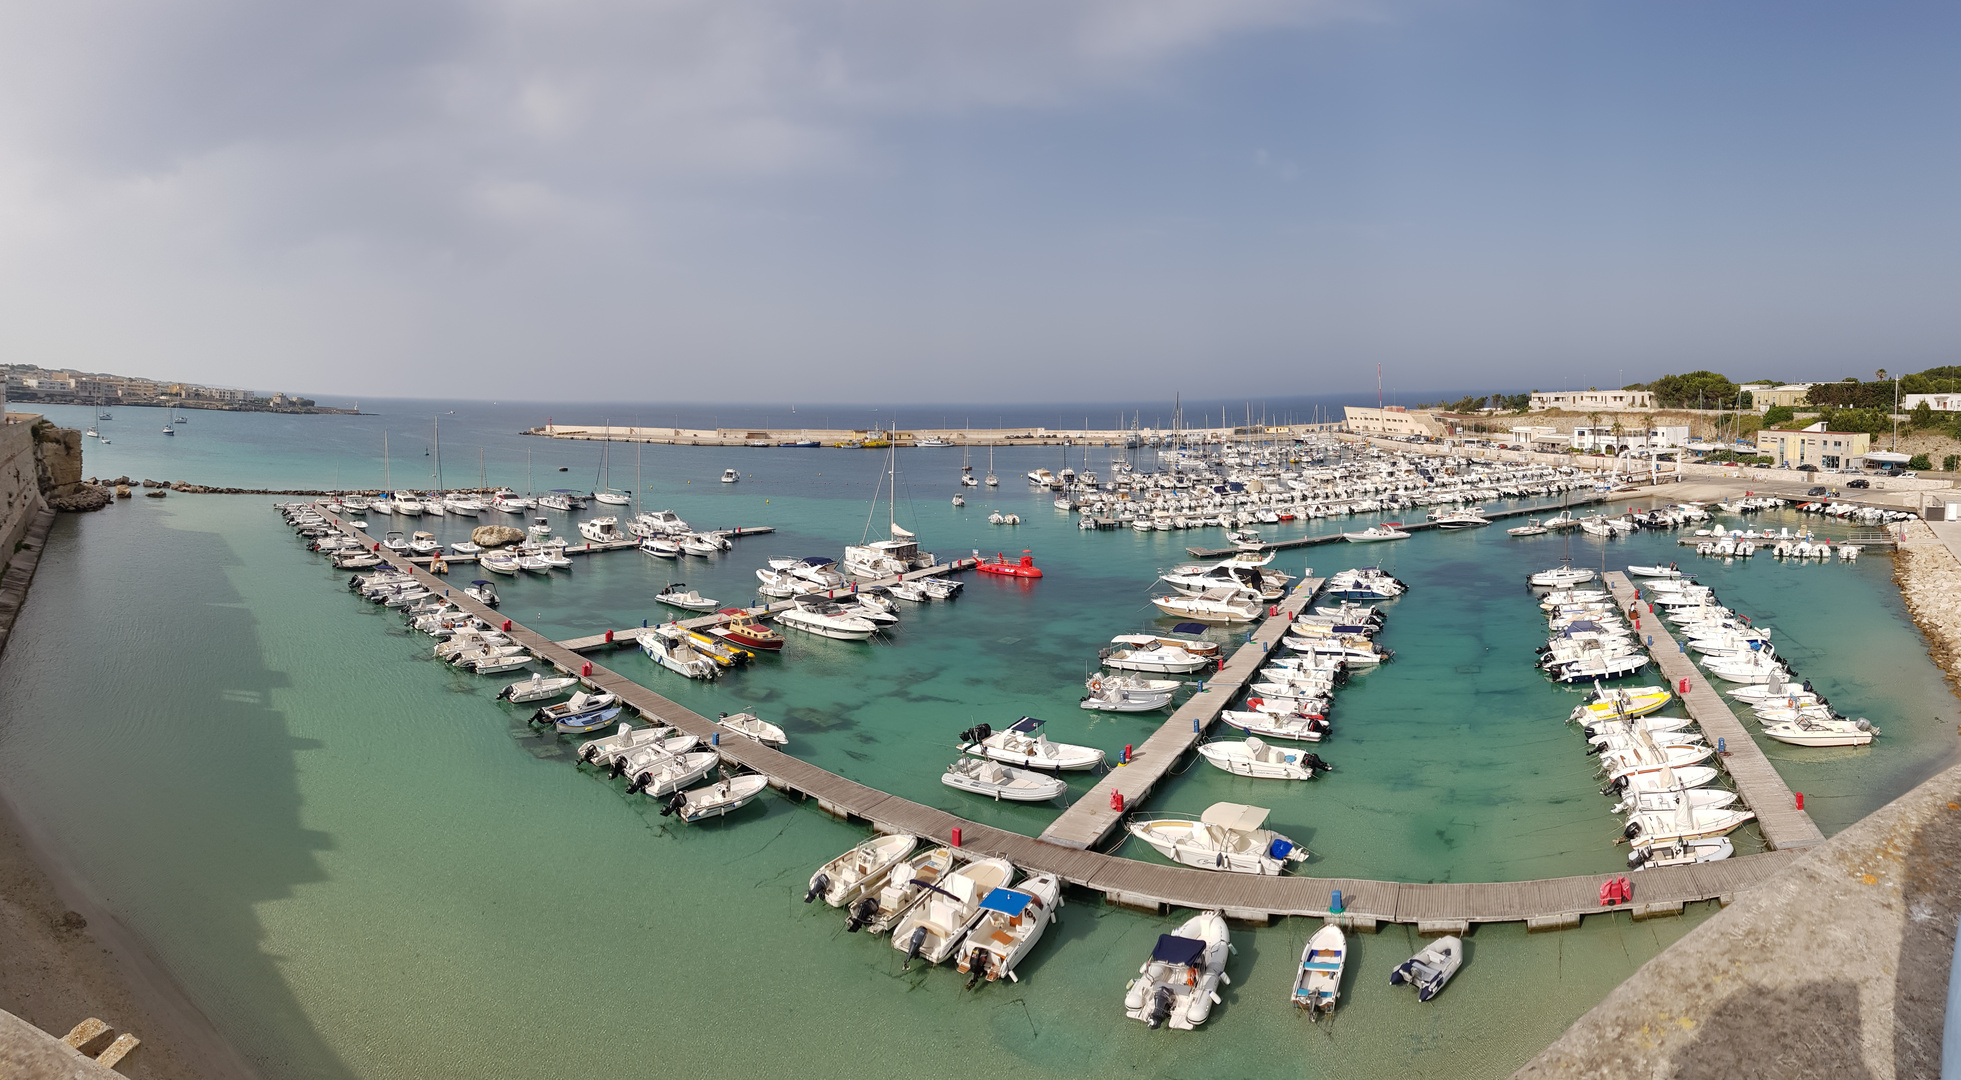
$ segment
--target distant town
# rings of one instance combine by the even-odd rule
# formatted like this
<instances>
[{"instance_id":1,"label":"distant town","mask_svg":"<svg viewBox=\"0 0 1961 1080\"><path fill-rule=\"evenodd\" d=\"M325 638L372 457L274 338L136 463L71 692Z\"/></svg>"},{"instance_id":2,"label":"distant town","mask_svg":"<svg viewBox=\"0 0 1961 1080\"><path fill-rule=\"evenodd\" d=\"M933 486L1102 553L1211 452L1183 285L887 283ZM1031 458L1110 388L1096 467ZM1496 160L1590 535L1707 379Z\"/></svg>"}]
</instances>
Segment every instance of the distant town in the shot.
<instances>
[{"instance_id":1,"label":"distant town","mask_svg":"<svg viewBox=\"0 0 1961 1080\"><path fill-rule=\"evenodd\" d=\"M60 369L46 369L30 364L5 365L5 402L9 404L126 405L163 406L172 408L293 413L358 414L358 408L321 407L312 399L279 392L265 393L253 390Z\"/></svg>"}]
</instances>

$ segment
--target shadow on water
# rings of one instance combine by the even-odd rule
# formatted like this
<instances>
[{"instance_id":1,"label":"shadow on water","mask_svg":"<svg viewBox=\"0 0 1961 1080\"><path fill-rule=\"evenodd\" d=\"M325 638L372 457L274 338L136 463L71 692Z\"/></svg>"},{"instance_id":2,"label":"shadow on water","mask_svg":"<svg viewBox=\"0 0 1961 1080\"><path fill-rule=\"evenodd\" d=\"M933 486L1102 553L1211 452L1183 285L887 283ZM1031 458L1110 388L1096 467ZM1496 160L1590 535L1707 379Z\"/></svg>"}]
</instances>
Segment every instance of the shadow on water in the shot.
<instances>
[{"instance_id":1,"label":"shadow on water","mask_svg":"<svg viewBox=\"0 0 1961 1080\"><path fill-rule=\"evenodd\" d=\"M149 516L140 532L112 512L95 519L60 518L33 592L0 665L0 694L11 704L0 724L0 782L33 828L52 839L81 885L144 938L222 1032L268 1075L334 1078L351 1074L317 1032L264 943L257 906L292 897L298 886L326 880L317 855L331 847L329 837L301 826L297 755L323 744L291 735L286 717L271 701L290 681L265 661L259 623L225 573L240 562L220 536L177 530L162 515ZM80 666L88 677L56 682L29 672ZM148 894L141 908L126 908L120 898ZM240 1016L253 1017L253 1030L238 1030Z\"/></svg>"}]
</instances>

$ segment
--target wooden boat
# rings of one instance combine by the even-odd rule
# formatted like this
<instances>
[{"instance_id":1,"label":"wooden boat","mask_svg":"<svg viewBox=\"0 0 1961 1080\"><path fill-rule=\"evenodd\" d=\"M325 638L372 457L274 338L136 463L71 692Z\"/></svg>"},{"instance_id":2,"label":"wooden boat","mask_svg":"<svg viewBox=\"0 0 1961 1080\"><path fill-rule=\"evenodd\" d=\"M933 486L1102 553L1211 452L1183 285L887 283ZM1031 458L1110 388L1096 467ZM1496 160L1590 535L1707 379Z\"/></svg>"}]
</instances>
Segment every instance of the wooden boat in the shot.
<instances>
[{"instance_id":1,"label":"wooden boat","mask_svg":"<svg viewBox=\"0 0 1961 1080\"><path fill-rule=\"evenodd\" d=\"M786 645L783 636L740 608L725 608L719 613L730 616L729 621L720 626L709 628L709 633L744 647L778 652Z\"/></svg>"}]
</instances>

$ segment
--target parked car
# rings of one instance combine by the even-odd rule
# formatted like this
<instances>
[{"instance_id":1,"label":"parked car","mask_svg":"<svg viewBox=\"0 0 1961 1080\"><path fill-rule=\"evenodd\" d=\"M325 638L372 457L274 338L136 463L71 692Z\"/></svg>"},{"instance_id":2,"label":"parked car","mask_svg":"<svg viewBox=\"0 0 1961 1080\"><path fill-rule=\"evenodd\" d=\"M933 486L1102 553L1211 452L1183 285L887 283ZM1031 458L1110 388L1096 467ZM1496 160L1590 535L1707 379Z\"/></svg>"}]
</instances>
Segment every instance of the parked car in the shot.
<instances>
[{"instance_id":1,"label":"parked car","mask_svg":"<svg viewBox=\"0 0 1961 1080\"><path fill-rule=\"evenodd\" d=\"M1846 486L1850 488L1857 488L1864 489L1870 487L1870 481L1866 479L1861 478L1848 481Z\"/></svg>"},{"instance_id":2,"label":"parked car","mask_svg":"<svg viewBox=\"0 0 1961 1080\"><path fill-rule=\"evenodd\" d=\"M1807 496L1823 496L1827 494L1827 488L1822 486L1814 486L1806 492Z\"/></svg>"},{"instance_id":3,"label":"parked car","mask_svg":"<svg viewBox=\"0 0 1961 1080\"><path fill-rule=\"evenodd\" d=\"M1808 463L1797 466L1798 471L1811 472L1817 472L1818 468L1815 464Z\"/></svg>"}]
</instances>

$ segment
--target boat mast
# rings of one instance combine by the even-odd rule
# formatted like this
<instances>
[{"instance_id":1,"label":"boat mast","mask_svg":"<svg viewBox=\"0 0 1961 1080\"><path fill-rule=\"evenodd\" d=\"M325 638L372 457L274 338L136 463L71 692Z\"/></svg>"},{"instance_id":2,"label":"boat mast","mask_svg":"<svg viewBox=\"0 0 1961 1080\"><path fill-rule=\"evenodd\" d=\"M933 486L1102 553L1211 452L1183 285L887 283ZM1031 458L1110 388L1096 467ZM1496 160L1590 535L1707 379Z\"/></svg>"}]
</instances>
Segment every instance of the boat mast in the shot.
<instances>
[{"instance_id":1,"label":"boat mast","mask_svg":"<svg viewBox=\"0 0 1961 1080\"><path fill-rule=\"evenodd\" d=\"M439 416L433 418L432 448L433 466L433 474L438 489L442 490L440 463Z\"/></svg>"},{"instance_id":2,"label":"boat mast","mask_svg":"<svg viewBox=\"0 0 1961 1080\"><path fill-rule=\"evenodd\" d=\"M388 435L384 430L384 488L392 492L392 475L389 462Z\"/></svg>"}]
</instances>

